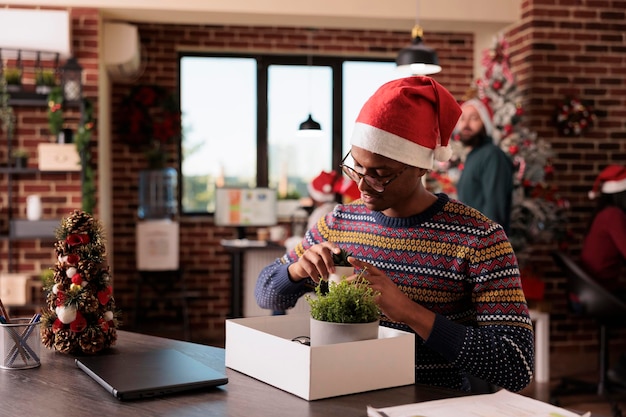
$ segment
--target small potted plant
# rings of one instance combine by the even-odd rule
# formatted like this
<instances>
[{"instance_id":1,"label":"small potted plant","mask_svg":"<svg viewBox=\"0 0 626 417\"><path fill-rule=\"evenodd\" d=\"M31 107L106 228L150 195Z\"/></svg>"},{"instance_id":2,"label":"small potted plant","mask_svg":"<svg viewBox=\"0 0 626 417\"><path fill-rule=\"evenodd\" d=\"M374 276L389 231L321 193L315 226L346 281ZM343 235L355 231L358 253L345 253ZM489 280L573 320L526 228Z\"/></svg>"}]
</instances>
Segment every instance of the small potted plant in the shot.
<instances>
[{"instance_id":1,"label":"small potted plant","mask_svg":"<svg viewBox=\"0 0 626 417\"><path fill-rule=\"evenodd\" d=\"M16 92L21 90L22 78L22 74L23 72L21 68L15 67L6 67L3 72L4 76L7 86L7 92Z\"/></svg>"},{"instance_id":2,"label":"small potted plant","mask_svg":"<svg viewBox=\"0 0 626 417\"><path fill-rule=\"evenodd\" d=\"M49 94L53 87L57 86L56 74L55 70L51 69L38 68L35 72L35 79L36 89L35 91L39 94Z\"/></svg>"},{"instance_id":3,"label":"small potted plant","mask_svg":"<svg viewBox=\"0 0 626 417\"><path fill-rule=\"evenodd\" d=\"M324 292L321 284L315 288L316 297L307 295L306 298L311 308L310 331L311 346L316 346L362 340L374 339L378 338L378 332L380 313L375 299L378 294L370 287L363 270L352 280L343 279L338 282L333 281L328 283L328 291Z\"/></svg>"},{"instance_id":4,"label":"small potted plant","mask_svg":"<svg viewBox=\"0 0 626 417\"><path fill-rule=\"evenodd\" d=\"M347 257L352 256L351 253L341 249L341 252L338 254L333 253L332 256L335 267L335 273L329 274L329 282L338 282L342 280L342 277L351 275L355 272L353 266L349 262Z\"/></svg>"},{"instance_id":5,"label":"small potted plant","mask_svg":"<svg viewBox=\"0 0 626 417\"><path fill-rule=\"evenodd\" d=\"M13 166L16 168L27 168L28 164L29 153L26 149L22 148L17 148L12 151L11 154L13 162Z\"/></svg>"}]
</instances>

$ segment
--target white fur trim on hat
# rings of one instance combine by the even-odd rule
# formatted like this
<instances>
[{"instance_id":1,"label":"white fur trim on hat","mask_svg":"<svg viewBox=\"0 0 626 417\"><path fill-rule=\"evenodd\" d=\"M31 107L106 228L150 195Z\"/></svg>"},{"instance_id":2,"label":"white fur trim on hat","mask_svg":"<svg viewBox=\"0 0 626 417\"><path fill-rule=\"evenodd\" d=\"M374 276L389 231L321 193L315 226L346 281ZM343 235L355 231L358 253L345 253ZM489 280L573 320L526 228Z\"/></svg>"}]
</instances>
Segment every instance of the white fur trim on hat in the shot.
<instances>
[{"instance_id":1,"label":"white fur trim on hat","mask_svg":"<svg viewBox=\"0 0 626 417\"><path fill-rule=\"evenodd\" d=\"M478 99L474 98L464 102L461 106L462 110L463 109L468 106L470 106L476 109L480 117L485 129L486 134L491 137L493 135L494 125L493 127L492 115L486 104Z\"/></svg>"},{"instance_id":2,"label":"white fur trim on hat","mask_svg":"<svg viewBox=\"0 0 626 417\"><path fill-rule=\"evenodd\" d=\"M434 155L435 151L429 148L407 140L399 136L366 124L357 122L354 127L351 144L369 151L403 163L412 166L429 169L433 169Z\"/></svg>"},{"instance_id":3,"label":"white fur trim on hat","mask_svg":"<svg viewBox=\"0 0 626 417\"><path fill-rule=\"evenodd\" d=\"M626 179L621 179L623 180L613 181L607 181L602 184L601 191L604 193L609 194L613 194L618 193L624 191L626 191Z\"/></svg>"}]
</instances>

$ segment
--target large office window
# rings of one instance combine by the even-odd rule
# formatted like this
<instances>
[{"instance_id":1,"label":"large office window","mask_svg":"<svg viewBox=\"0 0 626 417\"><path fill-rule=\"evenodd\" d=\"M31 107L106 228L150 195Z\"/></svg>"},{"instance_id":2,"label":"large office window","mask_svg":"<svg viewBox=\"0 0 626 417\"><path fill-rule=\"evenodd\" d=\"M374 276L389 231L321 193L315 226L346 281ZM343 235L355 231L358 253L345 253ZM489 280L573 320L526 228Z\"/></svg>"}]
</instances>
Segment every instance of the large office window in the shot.
<instances>
[{"instance_id":1,"label":"large office window","mask_svg":"<svg viewBox=\"0 0 626 417\"><path fill-rule=\"evenodd\" d=\"M393 62L350 60L344 58L316 57L314 65L307 65L304 57L264 56L203 56L182 54L180 60L180 88L183 128L181 172L182 176L182 214L205 214L214 212L215 188L224 186L241 187L274 187L280 194L306 196L306 185L322 170L338 169L337 164L349 149L350 135L359 110L368 97L383 83L399 76ZM316 137L300 137L297 133L298 127L310 114L322 125L322 133Z\"/></svg>"}]
</instances>

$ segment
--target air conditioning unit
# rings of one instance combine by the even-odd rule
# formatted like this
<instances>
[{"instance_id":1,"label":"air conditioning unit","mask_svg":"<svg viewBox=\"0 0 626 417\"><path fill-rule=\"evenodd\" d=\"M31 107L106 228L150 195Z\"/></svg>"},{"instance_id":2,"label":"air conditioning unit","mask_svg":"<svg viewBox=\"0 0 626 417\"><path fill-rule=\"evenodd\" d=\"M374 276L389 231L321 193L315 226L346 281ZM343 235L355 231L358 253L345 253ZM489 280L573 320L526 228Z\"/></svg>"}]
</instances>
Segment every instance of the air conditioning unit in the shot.
<instances>
[{"instance_id":1,"label":"air conditioning unit","mask_svg":"<svg viewBox=\"0 0 626 417\"><path fill-rule=\"evenodd\" d=\"M139 35L137 26L125 23L104 23L104 59L107 72L113 80L127 80L132 79L140 75L141 65L141 48Z\"/></svg>"}]
</instances>

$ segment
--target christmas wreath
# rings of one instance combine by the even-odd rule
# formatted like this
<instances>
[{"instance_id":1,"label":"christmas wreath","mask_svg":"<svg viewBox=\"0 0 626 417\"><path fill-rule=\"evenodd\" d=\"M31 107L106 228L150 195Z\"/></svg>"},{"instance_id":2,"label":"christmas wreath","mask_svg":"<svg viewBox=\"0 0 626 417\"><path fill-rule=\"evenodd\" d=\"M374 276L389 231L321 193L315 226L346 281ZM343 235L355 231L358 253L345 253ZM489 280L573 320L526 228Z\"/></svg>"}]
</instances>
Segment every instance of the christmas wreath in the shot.
<instances>
[{"instance_id":1,"label":"christmas wreath","mask_svg":"<svg viewBox=\"0 0 626 417\"><path fill-rule=\"evenodd\" d=\"M179 138L181 131L181 113L179 105L173 94L162 87L155 85L139 85L132 88L129 94L123 101L120 107L121 133L125 142L134 145L144 147L149 167L155 169L164 167L166 158L164 146L168 142Z\"/></svg>"},{"instance_id":2,"label":"christmas wreath","mask_svg":"<svg viewBox=\"0 0 626 417\"><path fill-rule=\"evenodd\" d=\"M591 106L584 103L578 99L574 98L568 98L558 104L555 110L554 120L560 135L565 136L579 136L586 132L590 127L594 125L596 118L595 113Z\"/></svg>"}]
</instances>

